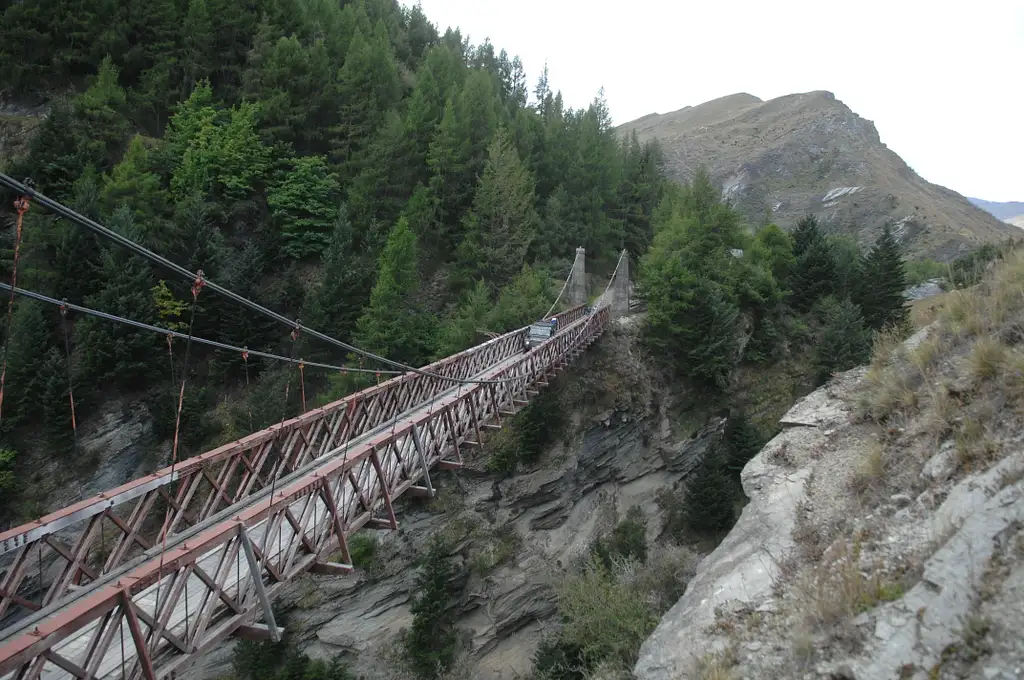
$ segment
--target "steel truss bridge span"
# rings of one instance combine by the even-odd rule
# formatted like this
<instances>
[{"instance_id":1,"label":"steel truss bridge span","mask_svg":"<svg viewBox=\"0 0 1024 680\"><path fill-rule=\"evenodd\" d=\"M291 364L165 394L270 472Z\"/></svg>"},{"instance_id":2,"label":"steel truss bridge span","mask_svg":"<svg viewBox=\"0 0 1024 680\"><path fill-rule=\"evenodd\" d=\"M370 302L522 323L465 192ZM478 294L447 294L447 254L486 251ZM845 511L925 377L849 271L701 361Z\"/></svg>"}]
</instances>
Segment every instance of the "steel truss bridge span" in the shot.
<instances>
[{"instance_id":1,"label":"steel truss bridge span","mask_svg":"<svg viewBox=\"0 0 1024 680\"><path fill-rule=\"evenodd\" d=\"M616 277L628 282L628 261L593 307L576 306L558 315L558 334L527 352L525 327L428 366L422 373L409 373L101 494L0 535L0 636L0 680L123 678L152 680L172 676L230 635L280 639L269 601L282 584L305 571L341 575L352 570L347 537L364 526L397 529L394 500L403 495L433 496L430 470L461 468L463 449L482 444L486 431L499 428L605 331L617 302L606 299ZM44 551L52 561L45 574L33 575L37 555L41 566Z\"/></svg>"}]
</instances>

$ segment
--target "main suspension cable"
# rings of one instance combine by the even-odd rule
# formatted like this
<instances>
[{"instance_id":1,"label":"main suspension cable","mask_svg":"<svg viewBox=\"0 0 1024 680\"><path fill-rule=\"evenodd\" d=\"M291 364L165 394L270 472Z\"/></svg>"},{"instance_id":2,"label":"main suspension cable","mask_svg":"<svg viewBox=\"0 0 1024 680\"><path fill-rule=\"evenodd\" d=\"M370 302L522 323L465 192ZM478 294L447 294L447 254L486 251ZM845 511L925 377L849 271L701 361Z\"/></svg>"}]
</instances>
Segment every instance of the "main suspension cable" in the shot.
<instances>
[{"instance_id":1,"label":"main suspension cable","mask_svg":"<svg viewBox=\"0 0 1024 680\"><path fill-rule=\"evenodd\" d=\"M180 332L147 324L130 319L55 299L35 292L20 288L14 288L14 294L88 315L123 324L165 336L186 340L190 337ZM247 354L246 358L251 355L268 359L298 364L301 360L266 352L251 350L203 338L192 336L190 341L219 349ZM334 371L358 373L384 373L394 375L405 374L401 371L382 371L305 361L304 365ZM11 291L11 285L0 282L0 290Z\"/></svg>"},{"instance_id":2,"label":"main suspension cable","mask_svg":"<svg viewBox=\"0 0 1024 680\"><path fill-rule=\"evenodd\" d=\"M0 173L0 184L23 196L28 196L58 215L122 246L136 254L175 273L192 283L196 278L197 274L151 251L143 246L31 188L4 173ZM506 382L508 380L478 380L448 377L408 365L376 354L344 342L298 323L211 281L207 280L206 287L235 302L292 328L296 328L313 337L330 344L402 370L398 372L411 372L455 383L476 384L494 384Z\"/></svg>"}]
</instances>

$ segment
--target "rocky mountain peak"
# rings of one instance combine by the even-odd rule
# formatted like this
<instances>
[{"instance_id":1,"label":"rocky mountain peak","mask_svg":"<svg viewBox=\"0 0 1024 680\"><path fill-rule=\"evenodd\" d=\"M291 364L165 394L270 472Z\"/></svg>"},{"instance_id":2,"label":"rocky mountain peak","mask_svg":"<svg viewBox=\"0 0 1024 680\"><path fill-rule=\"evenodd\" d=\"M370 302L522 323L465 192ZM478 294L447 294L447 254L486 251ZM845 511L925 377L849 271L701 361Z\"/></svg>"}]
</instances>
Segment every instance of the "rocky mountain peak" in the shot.
<instances>
[{"instance_id":1,"label":"rocky mountain peak","mask_svg":"<svg viewBox=\"0 0 1024 680\"><path fill-rule=\"evenodd\" d=\"M752 225L764 224L766 216L786 229L806 213L816 214L829 232L851 236L864 246L870 246L886 223L898 229L909 256L948 261L983 243L1004 240L1016 231L970 203L959 194L924 180L882 142L876 127L827 90L781 96L767 101L743 92L670 113L650 115L618 127L623 135L635 131L641 140L654 138L661 141L670 177L686 182L703 164Z\"/></svg>"}]
</instances>

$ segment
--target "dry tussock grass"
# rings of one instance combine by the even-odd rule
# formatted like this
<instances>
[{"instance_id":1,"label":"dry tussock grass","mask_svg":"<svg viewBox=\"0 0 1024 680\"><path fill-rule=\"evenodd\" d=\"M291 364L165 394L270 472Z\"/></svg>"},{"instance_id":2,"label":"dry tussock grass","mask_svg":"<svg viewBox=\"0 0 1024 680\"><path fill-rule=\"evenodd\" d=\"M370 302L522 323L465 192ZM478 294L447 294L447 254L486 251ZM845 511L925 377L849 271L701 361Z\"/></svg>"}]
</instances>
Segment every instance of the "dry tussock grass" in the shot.
<instances>
[{"instance_id":1,"label":"dry tussock grass","mask_svg":"<svg viewBox=\"0 0 1024 680\"><path fill-rule=\"evenodd\" d=\"M993 268L981 283L970 289L953 291L945 295L927 337L911 350L901 346L897 335L881 334L876 341L867 378L868 389L860 400L861 415L882 424L903 423L920 414L925 431L937 441L955 434L960 447L972 448L973 453L964 449L964 457L973 460L989 458L984 445L978 453L974 448L984 442L973 432L967 416L979 417L978 411L993 403L1010 406L1019 411L1024 403L1024 252L1017 251L1009 254L999 266Z\"/></svg>"},{"instance_id":2,"label":"dry tussock grass","mask_svg":"<svg viewBox=\"0 0 1024 680\"><path fill-rule=\"evenodd\" d=\"M730 647L720 652L706 654L696 662L692 677L698 680L732 680L734 676L733 669L737 662L734 648Z\"/></svg>"},{"instance_id":3,"label":"dry tussock grass","mask_svg":"<svg viewBox=\"0 0 1024 680\"><path fill-rule=\"evenodd\" d=\"M828 550L822 560L796 583L796 594L801 603L806 624L814 630L830 630L849 621L853 617L872 608L880 602L898 599L904 592L899 581L886 576L877 564L862 564L860 536L855 536L851 542L842 541Z\"/></svg>"}]
</instances>

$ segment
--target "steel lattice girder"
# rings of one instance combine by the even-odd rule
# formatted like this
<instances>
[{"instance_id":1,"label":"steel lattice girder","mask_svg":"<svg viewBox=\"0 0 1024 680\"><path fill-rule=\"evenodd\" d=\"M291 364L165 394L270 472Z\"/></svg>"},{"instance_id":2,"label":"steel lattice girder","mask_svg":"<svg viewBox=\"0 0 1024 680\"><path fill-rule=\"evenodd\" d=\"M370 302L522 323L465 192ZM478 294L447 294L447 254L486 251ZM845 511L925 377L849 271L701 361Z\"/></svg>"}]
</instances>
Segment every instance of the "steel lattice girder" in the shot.
<instances>
[{"instance_id":1,"label":"steel lattice girder","mask_svg":"<svg viewBox=\"0 0 1024 680\"><path fill-rule=\"evenodd\" d=\"M261 490L274 481L451 388L453 383L411 372L177 464L47 515L35 522L0 533L0 556L14 552L0 576L0 622L11 607L19 607L22 614L56 603L84 583L92 582L153 546L165 536L169 538ZM526 329L519 329L428 366L425 371L451 378L468 379L522 351ZM56 560L58 571L45 587L41 573L36 582L25 583L29 575L49 560ZM585 314L580 305L558 315L560 325L568 326Z\"/></svg>"},{"instance_id":2,"label":"steel lattice girder","mask_svg":"<svg viewBox=\"0 0 1024 680\"><path fill-rule=\"evenodd\" d=\"M397 526L391 501L425 481L431 466L456 466L460 444L479 441L481 427L501 422L501 413L511 413L598 337L608 322L609 310L605 308L568 326L553 339L527 353L507 359L479 376L485 379L512 379L498 384L472 384L450 388L391 423L324 454L303 469L283 477L273 491L267 488L170 540L162 556L158 546L4 632L0 648L0 679L74 678L162 678L182 668L232 633L257 631L253 622L262 616L271 637L279 634L268 608L269 599L283 583L308 569L329 564L329 555L339 550L348 561L347 537L371 521ZM387 517L374 516L383 509Z\"/></svg>"}]
</instances>

